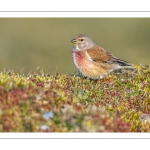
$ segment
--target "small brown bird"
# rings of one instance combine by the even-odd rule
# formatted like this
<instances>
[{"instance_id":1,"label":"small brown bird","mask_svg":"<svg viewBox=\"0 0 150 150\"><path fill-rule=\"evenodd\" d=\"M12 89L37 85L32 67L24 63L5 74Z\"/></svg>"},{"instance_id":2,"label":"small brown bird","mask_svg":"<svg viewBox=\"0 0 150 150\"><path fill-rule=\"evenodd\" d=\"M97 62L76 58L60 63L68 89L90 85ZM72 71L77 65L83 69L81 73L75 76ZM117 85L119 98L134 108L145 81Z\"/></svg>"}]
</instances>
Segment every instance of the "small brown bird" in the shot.
<instances>
[{"instance_id":1,"label":"small brown bird","mask_svg":"<svg viewBox=\"0 0 150 150\"><path fill-rule=\"evenodd\" d=\"M105 77L114 70L127 68L134 69L134 66L131 64L127 62L122 60L115 57L111 54L107 52L101 47L94 43L91 38L84 34L80 34L75 37L77 38L72 39L71 42L72 44L73 42L74 46L72 50L72 56L74 63L80 74L81 74L86 77L88 77L94 79L101 79Z\"/></svg>"}]
</instances>

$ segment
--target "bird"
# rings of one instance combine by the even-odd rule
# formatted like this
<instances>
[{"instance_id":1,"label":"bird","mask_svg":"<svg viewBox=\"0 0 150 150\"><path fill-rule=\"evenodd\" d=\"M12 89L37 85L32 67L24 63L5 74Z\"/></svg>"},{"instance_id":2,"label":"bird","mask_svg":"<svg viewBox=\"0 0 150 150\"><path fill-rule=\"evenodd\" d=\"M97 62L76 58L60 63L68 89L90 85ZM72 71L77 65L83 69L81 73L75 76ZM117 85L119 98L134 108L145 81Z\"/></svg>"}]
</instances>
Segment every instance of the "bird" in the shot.
<instances>
[{"instance_id":1,"label":"bird","mask_svg":"<svg viewBox=\"0 0 150 150\"><path fill-rule=\"evenodd\" d=\"M105 50L105 49L94 43L92 39L88 36L84 34L78 34L76 37L71 40L71 43L74 45L72 49L72 57L74 64L77 69L79 73L79 75L93 79L101 79L105 77L112 72L116 70L128 68L129 69L134 69L134 65L128 62L117 58Z\"/></svg>"}]
</instances>

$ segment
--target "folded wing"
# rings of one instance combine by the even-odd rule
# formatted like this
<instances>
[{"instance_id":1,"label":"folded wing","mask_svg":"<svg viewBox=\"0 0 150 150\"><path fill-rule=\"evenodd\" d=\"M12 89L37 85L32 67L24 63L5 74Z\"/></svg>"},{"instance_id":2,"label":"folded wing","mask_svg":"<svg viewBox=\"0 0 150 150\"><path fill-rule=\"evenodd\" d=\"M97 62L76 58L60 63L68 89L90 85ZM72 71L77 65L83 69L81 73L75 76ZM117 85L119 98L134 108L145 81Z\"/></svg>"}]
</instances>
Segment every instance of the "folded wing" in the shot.
<instances>
[{"instance_id":1,"label":"folded wing","mask_svg":"<svg viewBox=\"0 0 150 150\"><path fill-rule=\"evenodd\" d=\"M111 54L107 52L102 48L98 46L93 47L92 49L88 49L87 52L89 56L94 62L101 63L106 63L115 64L119 64L121 66L131 66L133 65L128 62L120 59L118 59Z\"/></svg>"}]
</instances>

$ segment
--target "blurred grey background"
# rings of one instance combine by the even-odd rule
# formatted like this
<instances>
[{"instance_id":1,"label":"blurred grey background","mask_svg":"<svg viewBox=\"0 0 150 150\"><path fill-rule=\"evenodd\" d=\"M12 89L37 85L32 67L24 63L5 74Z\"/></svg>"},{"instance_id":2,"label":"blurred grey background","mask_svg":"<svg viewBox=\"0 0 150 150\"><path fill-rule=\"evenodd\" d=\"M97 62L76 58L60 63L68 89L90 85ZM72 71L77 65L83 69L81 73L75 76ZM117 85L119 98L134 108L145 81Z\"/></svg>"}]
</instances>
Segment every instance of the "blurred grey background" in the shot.
<instances>
[{"instance_id":1,"label":"blurred grey background","mask_svg":"<svg viewBox=\"0 0 150 150\"><path fill-rule=\"evenodd\" d=\"M119 58L127 61L134 64L139 65L150 64L150 18L0 18L0 71L3 71L4 68L8 70L12 70L26 74L32 71L36 70L37 67L45 73L52 73L57 72L66 74L70 74L74 73L75 69L74 65L72 61L71 52L73 46L70 42L77 34L82 33L86 34L93 39L93 41L115 56Z\"/></svg>"}]
</instances>

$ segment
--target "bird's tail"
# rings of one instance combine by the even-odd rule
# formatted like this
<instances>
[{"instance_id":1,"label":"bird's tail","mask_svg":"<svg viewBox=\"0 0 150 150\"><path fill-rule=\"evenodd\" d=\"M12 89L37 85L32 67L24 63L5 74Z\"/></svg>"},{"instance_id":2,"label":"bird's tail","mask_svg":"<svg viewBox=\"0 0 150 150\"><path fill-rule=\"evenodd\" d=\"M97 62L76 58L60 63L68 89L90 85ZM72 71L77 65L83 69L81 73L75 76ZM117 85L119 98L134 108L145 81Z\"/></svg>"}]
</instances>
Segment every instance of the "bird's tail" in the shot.
<instances>
[{"instance_id":1,"label":"bird's tail","mask_svg":"<svg viewBox=\"0 0 150 150\"><path fill-rule=\"evenodd\" d=\"M119 68L123 68L126 69L124 68L131 69L136 69L136 67L132 64L126 61L120 59L116 59L116 61L119 66Z\"/></svg>"},{"instance_id":2,"label":"bird's tail","mask_svg":"<svg viewBox=\"0 0 150 150\"><path fill-rule=\"evenodd\" d=\"M133 65L126 61L120 59L116 59L116 63L117 63L121 66L133 66Z\"/></svg>"},{"instance_id":3,"label":"bird's tail","mask_svg":"<svg viewBox=\"0 0 150 150\"><path fill-rule=\"evenodd\" d=\"M133 66L119 66L118 69L137 69Z\"/></svg>"}]
</instances>

